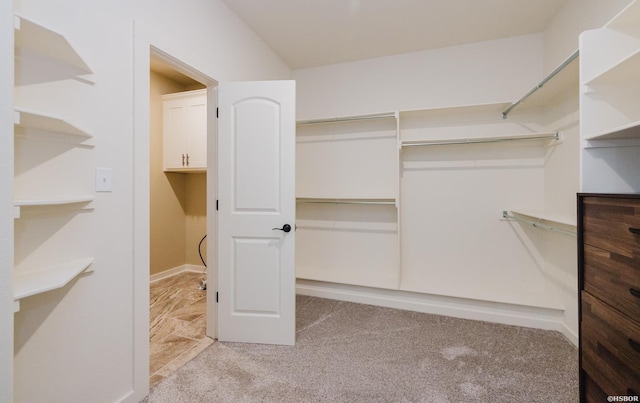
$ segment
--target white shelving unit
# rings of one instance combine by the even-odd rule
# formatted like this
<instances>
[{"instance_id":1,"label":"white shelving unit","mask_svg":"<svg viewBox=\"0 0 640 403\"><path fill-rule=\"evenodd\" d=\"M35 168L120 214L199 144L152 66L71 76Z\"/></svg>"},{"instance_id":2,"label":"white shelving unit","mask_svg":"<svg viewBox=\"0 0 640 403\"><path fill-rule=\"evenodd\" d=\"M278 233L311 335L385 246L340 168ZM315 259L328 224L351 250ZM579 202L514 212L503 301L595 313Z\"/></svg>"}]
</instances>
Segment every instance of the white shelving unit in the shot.
<instances>
[{"instance_id":1,"label":"white shelving unit","mask_svg":"<svg viewBox=\"0 0 640 403\"><path fill-rule=\"evenodd\" d=\"M613 193L633 193L640 192L640 181L637 174L640 170L640 89L640 3L636 0L630 4L602 28L583 32L580 38L581 54L581 78L580 111L582 144L581 191L586 192Z\"/></svg>"},{"instance_id":2,"label":"white shelving unit","mask_svg":"<svg viewBox=\"0 0 640 403\"><path fill-rule=\"evenodd\" d=\"M519 167L514 172L520 172L523 164L542 171L547 147L562 144L562 132L539 130L528 121L503 117L503 111L514 103L508 102L493 103L303 120L298 122L297 177L298 204L297 235L297 277L303 279L409 291L436 293L438 275L422 269L432 259L423 255L431 246L422 246L402 241L423 239L428 243L426 236L434 231L433 223L416 223L402 219L404 213L414 216L413 210L434 209L436 220L444 220L433 195L425 200L415 190L403 191L403 182L414 190L421 180L413 175L416 170L451 172L473 166L488 174L494 169L515 185L509 166ZM567 63L569 71L559 71L544 89L519 107L518 115L531 112L569 91L577 90L577 62L573 60ZM488 143L478 148L458 148L470 144ZM370 179L356 176L359 171L370 175ZM553 213L544 213L545 220L554 217ZM450 200L446 204L456 205L462 201ZM487 215L493 215L495 210L487 209ZM566 219L559 225L563 226L571 220ZM461 205L459 211L470 212ZM439 146L428 152L428 146ZM493 225L502 225L493 218ZM441 184L432 190L437 193ZM526 172L523 181L531 175ZM470 220L480 219L472 215Z\"/></svg>"},{"instance_id":3,"label":"white shelving unit","mask_svg":"<svg viewBox=\"0 0 640 403\"><path fill-rule=\"evenodd\" d=\"M581 51L585 56L581 65L582 75L581 111L583 122L582 138L585 140L640 139L640 100L637 96L640 89L640 5L637 1L632 3L602 29L587 31L581 35ZM620 145L627 146L627 142Z\"/></svg>"},{"instance_id":4,"label":"white shelving unit","mask_svg":"<svg viewBox=\"0 0 640 403\"><path fill-rule=\"evenodd\" d=\"M92 84L93 82L88 76L92 71L63 35L20 15L15 15L14 20L16 73L14 86L33 85L67 79L75 79L81 82ZM77 254L53 247L60 253L46 258L54 264L36 264L14 269L13 286L17 312L21 299L63 287L81 274L93 270L93 258L76 259L68 256ZM47 112L16 106L14 110L14 136L37 133L38 137L29 140L29 144L16 159L27 158L30 164L39 165L46 153L39 152L48 146L44 139L59 139L60 134L71 140L71 148L78 147L92 149L82 142L93 137L88 132L70 123L64 118ZM32 225L39 226L41 217L55 219L47 224L54 234L58 228L50 225L67 225L65 219L59 217L60 213L68 210L59 208L43 210L43 216L39 215L27 218L21 217L21 210L25 208L36 209L40 207L65 206L72 208L80 207L94 200L94 194L75 192L67 194L34 198L21 198L19 193L14 201L16 222L20 223L25 219L30 225L19 225L20 231L28 231L16 235L16 242L24 242L30 238L29 232ZM38 188L51 181L52 176L45 176L34 181L33 176L29 179L28 187ZM36 251L43 244L33 245L13 246L22 253ZM65 175L73 174L68 172L52 172L53 180L64 180ZM71 166L63 164L53 164L54 167ZM31 160L33 152L39 155Z\"/></svg>"},{"instance_id":5,"label":"white shelving unit","mask_svg":"<svg viewBox=\"0 0 640 403\"><path fill-rule=\"evenodd\" d=\"M372 287L397 289L399 281L399 259L398 156L397 112L326 118L298 121L296 182L297 200L297 214L296 272L297 278Z\"/></svg>"}]
</instances>

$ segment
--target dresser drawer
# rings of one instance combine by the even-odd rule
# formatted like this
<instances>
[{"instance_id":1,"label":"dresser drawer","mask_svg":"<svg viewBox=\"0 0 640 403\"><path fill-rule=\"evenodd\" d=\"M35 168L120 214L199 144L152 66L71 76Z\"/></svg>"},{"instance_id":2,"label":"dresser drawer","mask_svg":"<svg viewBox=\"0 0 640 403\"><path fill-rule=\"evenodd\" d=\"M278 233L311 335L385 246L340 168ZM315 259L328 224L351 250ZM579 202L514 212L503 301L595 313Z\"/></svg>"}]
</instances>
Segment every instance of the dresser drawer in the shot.
<instances>
[{"instance_id":1,"label":"dresser drawer","mask_svg":"<svg viewBox=\"0 0 640 403\"><path fill-rule=\"evenodd\" d=\"M609 395L601 389L595 381L586 374L585 373L583 378L584 390L584 396L583 403L600 403L607 402L607 398Z\"/></svg>"},{"instance_id":2,"label":"dresser drawer","mask_svg":"<svg viewBox=\"0 0 640 403\"><path fill-rule=\"evenodd\" d=\"M612 395L623 395L640 392L640 323L630 319L602 302L587 292L582 291L582 310L581 333L582 368L599 386L606 393Z\"/></svg>"},{"instance_id":3,"label":"dresser drawer","mask_svg":"<svg viewBox=\"0 0 640 403\"><path fill-rule=\"evenodd\" d=\"M590 246L585 244L583 259L583 285L584 289L601 300L614 307L623 313L634 319L640 320L640 256L631 258Z\"/></svg>"},{"instance_id":4,"label":"dresser drawer","mask_svg":"<svg viewBox=\"0 0 640 403\"><path fill-rule=\"evenodd\" d=\"M582 203L583 212L582 223L583 237L584 243L617 253L627 257L640 256L640 198L618 198L596 197L584 197Z\"/></svg>"}]
</instances>

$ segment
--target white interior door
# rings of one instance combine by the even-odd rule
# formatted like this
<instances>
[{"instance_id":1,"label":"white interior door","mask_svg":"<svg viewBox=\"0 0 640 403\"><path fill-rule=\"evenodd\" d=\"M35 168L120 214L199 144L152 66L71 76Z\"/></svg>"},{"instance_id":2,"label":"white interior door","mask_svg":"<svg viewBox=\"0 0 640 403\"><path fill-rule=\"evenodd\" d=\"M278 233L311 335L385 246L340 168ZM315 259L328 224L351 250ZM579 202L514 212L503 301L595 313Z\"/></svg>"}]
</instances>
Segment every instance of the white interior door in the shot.
<instances>
[{"instance_id":1,"label":"white interior door","mask_svg":"<svg viewBox=\"0 0 640 403\"><path fill-rule=\"evenodd\" d=\"M218 208L218 340L228 341L293 345L295 339L295 81L265 81L261 82L240 82L220 84L218 88L218 158L219 163Z\"/></svg>"}]
</instances>

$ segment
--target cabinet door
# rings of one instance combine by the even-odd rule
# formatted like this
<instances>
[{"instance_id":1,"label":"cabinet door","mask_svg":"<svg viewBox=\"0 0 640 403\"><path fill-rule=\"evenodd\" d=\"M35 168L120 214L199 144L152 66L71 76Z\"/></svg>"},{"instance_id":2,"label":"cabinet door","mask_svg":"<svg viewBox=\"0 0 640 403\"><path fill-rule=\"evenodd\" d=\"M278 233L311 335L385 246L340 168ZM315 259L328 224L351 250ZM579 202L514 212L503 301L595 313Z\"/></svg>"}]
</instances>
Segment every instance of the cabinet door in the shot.
<instances>
[{"instance_id":1,"label":"cabinet door","mask_svg":"<svg viewBox=\"0 0 640 403\"><path fill-rule=\"evenodd\" d=\"M172 99L164 101L163 114L163 158L165 170L179 168L183 168L183 157L186 153L185 141L187 129L187 109L184 102L180 99Z\"/></svg>"},{"instance_id":2,"label":"cabinet door","mask_svg":"<svg viewBox=\"0 0 640 403\"><path fill-rule=\"evenodd\" d=\"M206 168L207 158L207 147L206 143L207 131L207 110L206 93L201 93L187 99L187 133L186 146L187 160L184 164L189 168Z\"/></svg>"}]
</instances>

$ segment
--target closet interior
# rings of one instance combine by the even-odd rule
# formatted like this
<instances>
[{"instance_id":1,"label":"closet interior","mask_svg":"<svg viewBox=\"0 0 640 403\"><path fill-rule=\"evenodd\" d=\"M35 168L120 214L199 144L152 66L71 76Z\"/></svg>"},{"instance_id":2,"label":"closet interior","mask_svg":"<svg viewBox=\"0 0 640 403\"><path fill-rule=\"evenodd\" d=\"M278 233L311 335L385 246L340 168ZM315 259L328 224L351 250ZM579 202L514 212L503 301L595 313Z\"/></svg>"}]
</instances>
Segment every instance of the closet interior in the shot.
<instances>
[{"instance_id":1,"label":"closet interior","mask_svg":"<svg viewBox=\"0 0 640 403\"><path fill-rule=\"evenodd\" d=\"M575 258L576 228L575 195L579 185L578 56L577 50L518 101L424 109L388 111L381 113L346 116L297 121L297 238L296 263L297 277L312 284L337 284L366 287L366 291L392 297L387 291L409 292L402 295L433 295L531 308L549 317L560 318L575 298ZM577 342L577 335L568 332L570 338Z\"/></svg>"}]
</instances>

